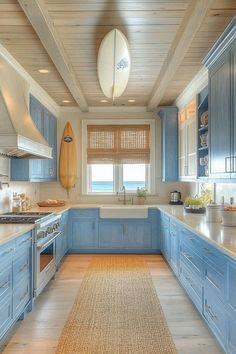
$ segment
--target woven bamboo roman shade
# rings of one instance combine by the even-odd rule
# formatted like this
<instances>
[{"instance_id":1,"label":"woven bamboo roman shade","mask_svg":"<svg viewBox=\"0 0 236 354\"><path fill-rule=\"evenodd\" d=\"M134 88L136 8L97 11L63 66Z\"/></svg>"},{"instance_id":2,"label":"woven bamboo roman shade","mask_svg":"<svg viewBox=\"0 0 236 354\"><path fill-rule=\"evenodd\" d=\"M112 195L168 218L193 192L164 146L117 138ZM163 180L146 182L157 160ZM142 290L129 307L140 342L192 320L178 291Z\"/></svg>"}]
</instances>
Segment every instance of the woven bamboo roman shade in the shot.
<instances>
[{"instance_id":1,"label":"woven bamboo roman shade","mask_svg":"<svg viewBox=\"0 0 236 354\"><path fill-rule=\"evenodd\" d=\"M150 164L150 125L87 125L87 164L135 164L139 163Z\"/></svg>"}]
</instances>

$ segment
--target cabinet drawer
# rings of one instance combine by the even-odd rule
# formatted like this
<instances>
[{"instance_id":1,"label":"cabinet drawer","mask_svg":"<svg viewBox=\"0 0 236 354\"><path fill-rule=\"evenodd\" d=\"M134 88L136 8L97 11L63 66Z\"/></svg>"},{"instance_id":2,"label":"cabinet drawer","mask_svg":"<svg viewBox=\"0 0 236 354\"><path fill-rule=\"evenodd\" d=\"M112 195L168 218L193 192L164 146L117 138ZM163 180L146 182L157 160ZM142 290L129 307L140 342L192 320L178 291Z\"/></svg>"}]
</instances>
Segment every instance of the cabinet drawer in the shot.
<instances>
[{"instance_id":1,"label":"cabinet drawer","mask_svg":"<svg viewBox=\"0 0 236 354\"><path fill-rule=\"evenodd\" d=\"M178 224L172 220L170 220L170 233L173 235L177 235L178 231Z\"/></svg>"},{"instance_id":2,"label":"cabinet drawer","mask_svg":"<svg viewBox=\"0 0 236 354\"><path fill-rule=\"evenodd\" d=\"M12 297L10 296L6 298L1 302L0 303L0 339L4 336L7 330L11 324L13 316L12 315Z\"/></svg>"},{"instance_id":3,"label":"cabinet drawer","mask_svg":"<svg viewBox=\"0 0 236 354\"><path fill-rule=\"evenodd\" d=\"M71 210L70 211L70 216L75 217L98 217L98 210L100 209L73 209Z\"/></svg>"},{"instance_id":4,"label":"cabinet drawer","mask_svg":"<svg viewBox=\"0 0 236 354\"><path fill-rule=\"evenodd\" d=\"M203 262L199 255L192 250L192 249L188 247L187 248L185 244L181 244L180 256L181 260L185 262L190 269L196 273L196 275L202 278L203 270Z\"/></svg>"},{"instance_id":5,"label":"cabinet drawer","mask_svg":"<svg viewBox=\"0 0 236 354\"><path fill-rule=\"evenodd\" d=\"M181 261L180 264L180 280L186 290L190 296L190 297L200 312L202 311L202 299L203 287L202 282L200 278L196 276L196 274L192 272L191 271L185 263Z\"/></svg>"},{"instance_id":6,"label":"cabinet drawer","mask_svg":"<svg viewBox=\"0 0 236 354\"><path fill-rule=\"evenodd\" d=\"M202 245L204 260L205 258L207 262L212 264L213 266L217 268L219 272L221 272L225 277L226 271L226 260L223 254L210 245L205 242Z\"/></svg>"},{"instance_id":7,"label":"cabinet drawer","mask_svg":"<svg viewBox=\"0 0 236 354\"><path fill-rule=\"evenodd\" d=\"M29 275L30 269L30 255L28 250L24 250L26 251L18 258L13 262L13 281L14 287L20 280L21 282L21 278L27 275Z\"/></svg>"},{"instance_id":8,"label":"cabinet drawer","mask_svg":"<svg viewBox=\"0 0 236 354\"><path fill-rule=\"evenodd\" d=\"M161 213L161 222L163 227L168 227L169 229L170 219L167 215L166 215L163 213Z\"/></svg>"},{"instance_id":9,"label":"cabinet drawer","mask_svg":"<svg viewBox=\"0 0 236 354\"><path fill-rule=\"evenodd\" d=\"M228 261L227 266L227 301L230 313L233 310L235 317L236 315L236 262L230 261Z\"/></svg>"},{"instance_id":10,"label":"cabinet drawer","mask_svg":"<svg viewBox=\"0 0 236 354\"><path fill-rule=\"evenodd\" d=\"M213 289L207 284L205 284L204 291L204 302L203 313L210 327L215 334L218 339L223 345L224 346L225 345L226 333L226 315L224 303L221 301Z\"/></svg>"},{"instance_id":11,"label":"cabinet drawer","mask_svg":"<svg viewBox=\"0 0 236 354\"><path fill-rule=\"evenodd\" d=\"M3 297L7 296L11 293L12 289L12 264L11 264L6 267L1 269L0 274L0 301L1 301Z\"/></svg>"},{"instance_id":12,"label":"cabinet drawer","mask_svg":"<svg viewBox=\"0 0 236 354\"><path fill-rule=\"evenodd\" d=\"M7 244L0 247L0 264L1 268L4 263L8 263L12 261L14 255L16 250L15 241L7 243Z\"/></svg>"},{"instance_id":13,"label":"cabinet drawer","mask_svg":"<svg viewBox=\"0 0 236 354\"><path fill-rule=\"evenodd\" d=\"M32 237L31 232L29 232L20 237L16 240L16 245L17 251L19 247L26 248L30 248L32 243Z\"/></svg>"},{"instance_id":14,"label":"cabinet drawer","mask_svg":"<svg viewBox=\"0 0 236 354\"><path fill-rule=\"evenodd\" d=\"M29 277L25 277L18 286L14 289L13 294L13 316L15 317L19 315L26 305L30 299L30 279Z\"/></svg>"},{"instance_id":15,"label":"cabinet drawer","mask_svg":"<svg viewBox=\"0 0 236 354\"><path fill-rule=\"evenodd\" d=\"M225 291L226 285L225 278L221 273L216 270L216 268L205 262L204 263L204 280L205 284L207 283L209 287L211 287L214 292L223 300L224 300L225 295Z\"/></svg>"},{"instance_id":16,"label":"cabinet drawer","mask_svg":"<svg viewBox=\"0 0 236 354\"><path fill-rule=\"evenodd\" d=\"M182 229L181 236L181 242L185 244L186 246L190 248L196 253L200 255L202 251L201 245L202 247L202 243L201 239L190 231L186 229Z\"/></svg>"}]
</instances>

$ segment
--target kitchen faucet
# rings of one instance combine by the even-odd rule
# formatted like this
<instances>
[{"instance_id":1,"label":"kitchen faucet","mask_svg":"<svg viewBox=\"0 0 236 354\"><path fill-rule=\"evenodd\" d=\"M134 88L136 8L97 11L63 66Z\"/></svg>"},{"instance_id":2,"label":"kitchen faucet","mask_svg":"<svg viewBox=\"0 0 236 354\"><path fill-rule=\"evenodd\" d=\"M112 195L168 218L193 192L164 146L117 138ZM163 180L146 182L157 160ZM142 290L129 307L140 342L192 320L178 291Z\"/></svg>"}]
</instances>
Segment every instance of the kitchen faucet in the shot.
<instances>
[{"instance_id":1,"label":"kitchen faucet","mask_svg":"<svg viewBox=\"0 0 236 354\"><path fill-rule=\"evenodd\" d=\"M126 196L126 190L125 186L123 186L120 191L123 192L123 197L122 199L118 198L118 201L122 201L124 206L125 204L126 206L127 202L130 202L131 201L133 205L133 198L129 199L131 198L127 199ZM117 194L118 195L119 195L118 191Z\"/></svg>"}]
</instances>

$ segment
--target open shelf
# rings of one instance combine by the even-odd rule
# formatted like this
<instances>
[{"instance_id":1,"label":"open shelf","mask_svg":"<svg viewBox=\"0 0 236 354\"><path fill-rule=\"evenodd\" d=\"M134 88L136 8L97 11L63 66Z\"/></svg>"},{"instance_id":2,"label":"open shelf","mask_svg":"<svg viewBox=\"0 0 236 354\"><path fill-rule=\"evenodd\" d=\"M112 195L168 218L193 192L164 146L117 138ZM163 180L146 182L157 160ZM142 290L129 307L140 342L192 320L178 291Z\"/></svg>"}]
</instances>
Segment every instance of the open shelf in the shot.
<instances>
[{"instance_id":1,"label":"open shelf","mask_svg":"<svg viewBox=\"0 0 236 354\"><path fill-rule=\"evenodd\" d=\"M201 178L205 179L208 178L209 171L208 164L209 159L208 154L208 145L204 146L202 146L201 141L205 138L207 142L208 140L209 136L205 136L208 135L208 125L202 127L203 123L201 120L202 115L206 112L208 111L208 87L206 87L199 93L198 98L198 110L197 114L198 116L197 122L198 126L197 135L197 169L197 176L200 180Z\"/></svg>"}]
</instances>

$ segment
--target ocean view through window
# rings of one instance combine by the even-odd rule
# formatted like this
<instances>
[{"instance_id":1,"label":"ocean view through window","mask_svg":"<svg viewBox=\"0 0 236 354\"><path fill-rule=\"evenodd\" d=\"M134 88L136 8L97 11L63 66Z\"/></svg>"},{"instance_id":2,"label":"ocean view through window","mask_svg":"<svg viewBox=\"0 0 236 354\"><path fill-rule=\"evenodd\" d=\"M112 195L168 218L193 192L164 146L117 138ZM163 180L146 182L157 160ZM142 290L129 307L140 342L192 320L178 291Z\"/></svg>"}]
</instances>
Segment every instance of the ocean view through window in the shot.
<instances>
[{"instance_id":1,"label":"ocean view through window","mask_svg":"<svg viewBox=\"0 0 236 354\"><path fill-rule=\"evenodd\" d=\"M147 188L147 179L146 181L147 173L147 168L145 164L131 164L117 165L117 166L110 164L93 164L90 168L90 191L94 193L113 193L120 190L124 185L128 192L136 192L137 188ZM114 176L119 176L117 180L115 180Z\"/></svg>"}]
</instances>

